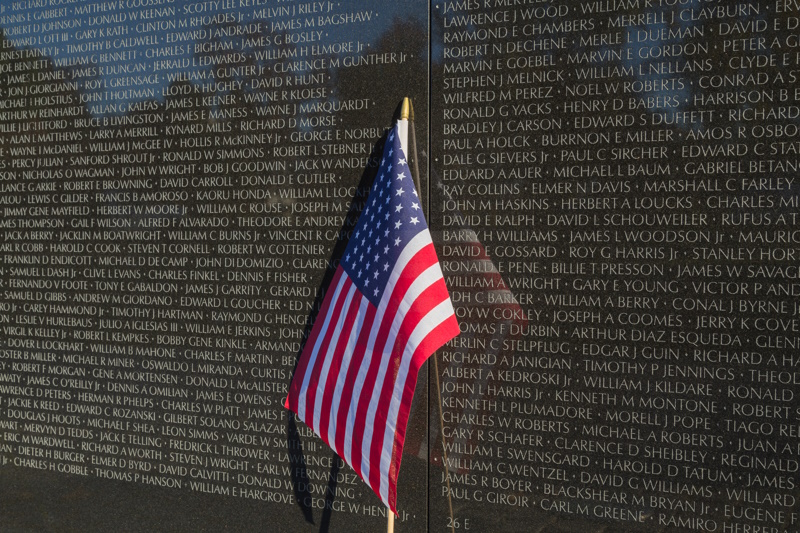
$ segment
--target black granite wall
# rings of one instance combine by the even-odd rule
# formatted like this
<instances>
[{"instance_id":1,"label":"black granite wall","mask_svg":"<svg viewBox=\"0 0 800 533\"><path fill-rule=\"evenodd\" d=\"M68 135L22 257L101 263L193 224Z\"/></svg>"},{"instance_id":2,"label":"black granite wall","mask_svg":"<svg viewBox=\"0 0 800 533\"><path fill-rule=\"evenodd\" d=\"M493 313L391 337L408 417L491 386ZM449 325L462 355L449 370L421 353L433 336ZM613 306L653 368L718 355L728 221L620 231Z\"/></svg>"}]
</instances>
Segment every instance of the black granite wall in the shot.
<instances>
[{"instance_id":1,"label":"black granite wall","mask_svg":"<svg viewBox=\"0 0 800 533\"><path fill-rule=\"evenodd\" d=\"M0 4L0 492L0 526L8 531L375 531L385 527L385 510L349 467L281 407L300 346L375 174L375 152L404 95L413 98L423 199L463 333L435 355L417 389L400 480L398 529L418 531L793 531L797 530L798 384L798 164L800 5L788 0L739 2L643 0L569 2L453 1L285 2L254 0L80 2L28 0Z\"/></svg>"}]
</instances>

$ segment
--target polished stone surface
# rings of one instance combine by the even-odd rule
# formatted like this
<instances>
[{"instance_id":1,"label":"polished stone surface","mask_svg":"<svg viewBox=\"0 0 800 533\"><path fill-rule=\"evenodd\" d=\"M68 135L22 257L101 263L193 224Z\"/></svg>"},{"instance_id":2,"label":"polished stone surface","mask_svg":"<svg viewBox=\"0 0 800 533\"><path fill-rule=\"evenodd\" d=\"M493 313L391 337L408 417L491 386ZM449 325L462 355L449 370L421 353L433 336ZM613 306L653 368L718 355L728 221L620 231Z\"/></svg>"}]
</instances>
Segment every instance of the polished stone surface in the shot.
<instances>
[{"instance_id":1,"label":"polished stone surface","mask_svg":"<svg viewBox=\"0 0 800 533\"><path fill-rule=\"evenodd\" d=\"M384 527L386 513L364 484L281 405L300 347L375 175L375 152L404 95L414 99L421 194L463 333L432 360L418 386L400 475L398 527L418 531L743 531L749 528L796 529L797 423L798 168L797 9L791 2L444 2L123 2L13 2L0 5L0 258L0 456L1 526L14 530L245 531L375 531Z\"/></svg>"}]
</instances>

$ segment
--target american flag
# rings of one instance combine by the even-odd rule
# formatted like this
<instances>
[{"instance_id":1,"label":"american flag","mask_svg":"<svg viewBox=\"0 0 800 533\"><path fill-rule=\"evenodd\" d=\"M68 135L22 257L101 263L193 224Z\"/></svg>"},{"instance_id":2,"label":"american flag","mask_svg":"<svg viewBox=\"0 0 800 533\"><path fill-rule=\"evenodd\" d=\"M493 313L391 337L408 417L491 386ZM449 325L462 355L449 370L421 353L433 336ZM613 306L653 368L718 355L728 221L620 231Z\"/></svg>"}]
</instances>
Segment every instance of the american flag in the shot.
<instances>
[{"instance_id":1,"label":"american flag","mask_svg":"<svg viewBox=\"0 0 800 533\"><path fill-rule=\"evenodd\" d=\"M396 488L410 406L420 366L440 347L460 332L416 189L395 126L388 135L378 173L364 209L355 227L302 352L285 403L359 474L392 512L396 513Z\"/></svg>"}]
</instances>

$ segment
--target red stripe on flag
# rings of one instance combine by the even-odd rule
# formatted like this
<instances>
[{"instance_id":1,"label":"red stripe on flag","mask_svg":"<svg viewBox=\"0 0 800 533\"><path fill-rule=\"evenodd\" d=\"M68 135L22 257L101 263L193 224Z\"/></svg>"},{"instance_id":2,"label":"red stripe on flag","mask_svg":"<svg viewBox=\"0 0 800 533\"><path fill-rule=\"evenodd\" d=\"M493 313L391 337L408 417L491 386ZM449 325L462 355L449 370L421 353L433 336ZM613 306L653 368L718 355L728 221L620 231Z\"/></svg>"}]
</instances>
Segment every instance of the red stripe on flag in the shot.
<instances>
[{"instance_id":1,"label":"red stripe on flag","mask_svg":"<svg viewBox=\"0 0 800 533\"><path fill-rule=\"evenodd\" d=\"M414 365L418 370L422 366L433 353L454 337L458 335L460 331L455 314L451 316L427 335L426 340L426 346L430 347L433 346L427 353L417 350L414 355ZM437 297L438 303L449 299L449 293L443 279L441 279L434 284L438 292Z\"/></svg>"},{"instance_id":2,"label":"red stripe on flag","mask_svg":"<svg viewBox=\"0 0 800 533\"><path fill-rule=\"evenodd\" d=\"M319 385L319 377L330 347L331 340L336 330L336 324L341 314L345 299L352 283L346 275L341 278L338 291L334 291L335 294L331 296L331 303L332 307L330 317L325 319L320 326L320 331L319 335L323 335L322 340L318 339L319 345L316 356L311 363L311 367L306 370L307 374L303 374L303 379L308 381L308 385L303 392L306 397L304 422L319 434L314 425L314 406L316 402ZM309 353L309 359L316 345L306 344L306 349Z\"/></svg>"},{"instance_id":3,"label":"red stripe on flag","mask_svg":"<svg viewBox=\"0 0 800 533\"><path fill-rule=\"evenodd\" d=\"M403 297L415 279L428 268L437 261L433 245L429 244L421 249L407 264L396 283L391 289L392 293L381 323L375 325L379 328L373 350L373 354L360 396L355 423L355 427L362 431L368 423L374 429L374 419L385 419L386 413L377 413L371 421L367 417L373 390L378 386L376 382L378 378L379 368L391 327ZM363 462L364 437L363 433L359 443L354 437L352 463L359 465ZM404 339L396 339L392 347L393 352L400 343L404 346ZM370 476L372 471L377 465L369 464ZM366 443L370 449L373 443Z\"/></svg>"},{"instance_id":4,"label":"red stripe on flag","mask_svg":"<svg viewBox=\"0 0 800 533\"><path fill-rule=\"evenodd\" d=\"M359 394L363 387L363 383L357 383L357 376L366 352L367 342L374 322L376 310L374 306L368 304L366 316L357 340L355 349L350 362L342 389L337 417L337 430L335 442L335 449L340 451L340 455L346 457L352 454L351 450L345 450L345 438L348 425L347 419L350 406L354 393ZM351 464L357 472L361 474L360 462ZM363 434L359 438L353 437L353 441L360 445ZM353 428L354 435L357 428Z\"/></svg>"},{"instance_id":5,"label":"red stripe on flag","mask_svg":"<svg viewBox=\"0 0 800 533\"><path fill-rule=\"evenodd\" d=\"M294 373L295 378L291 381L288 394L284 405L296 413L298 409L299 396L303 381L302 377L306 374L310 358L308 355L312 350L317 340L320 331L322 327L323 318L327 315L330 308L332 298L335 291L330 289L325 295L316 320L312 327L311 333L305 343L299 359L298 365ZM335 288L340 282L340 278L344 275L344 270L339 266L336 270L330 284L331 289Z\"/></svg>"},{"instance_id":6,"label":"red stripe on flag","mask_svg":"<svg viewBox=\"0 0 800 533\"><path fill-rule=\"evenodd\" d=\"M320 374L330 347L331 340L336 330L335 326L341 314L346 297L352 283L348 277L344 276L340 284L341 289L333 302L333 308L331 319L320 325L321 329L324 325L328 326L318 350L317 357L313 363L313 367L308 369L310 375L306 392L305 414L304 422L311 427L319 434L318 428L314 427L314 408L318 391ZM314 349L314 346L306 345L306 350L310 351Z\"/></svg>"},{"instance_id":7,"label":"red stripe on flag","mask_svg":"<svg viewBox=\"0 0 800 533\"><path fill-rule=\"evenodd\" d=\"M346 315L336 346L331 357L331 363L325 383L319 385L324 387L318 432L330 446L329 437L329 422L331 415L331 407L333 403L333 396L336 392L336 385L346 347L350 339L363 297L358 290L355 290L352 300L345 311ZM338 321L333 321L332 325L336 325Z\"/></svg>"},{"instance_id":8,"label":"red stripe on flag","mask_svg":"<svg viewBox=\"0 0 800 533\"><path fill-rule=\"evenodd\" d=\"M459 333L459 327L455 316L451 315L448 319L441 323L429 333L415 351L413 355L413 362L405 386L398 416L391 461L388 476L390 481L388 498L391 509L396 509L396 489L406 432L411 403L416 386L419 371L422 365L434 352Z\"/></svg>"},{"instance_id":9,"label":"red stripe on flag","mask_svg":"<svg viewBox=\"0 0 800 533\"><path fill-rule=\"evenodd\" d=\"M434 308L449 297L446 291L442 292L442 285L434 283L422 292L412 303L403 318L398 333L398 338L403 342L395 342L392 357L389 363L389 368L380 387L380 395L375 418L394 425L395 445L400 427L396 420L388 420L391 401L394 396L398 369L401 363L405 346L412 334L419 324L428 314ZM380 493L380 481L382 473L380 468L381 458L384 452L384 431L379 434L373 434L370 456L370 485L376 485ZM413 384L416 383L418 367L416 368L409 362L409 369L405 379L404 390L408 385L408 381L413 379ZM401 402L401 412L403 407Z\"/></svg>"}]
</instances>

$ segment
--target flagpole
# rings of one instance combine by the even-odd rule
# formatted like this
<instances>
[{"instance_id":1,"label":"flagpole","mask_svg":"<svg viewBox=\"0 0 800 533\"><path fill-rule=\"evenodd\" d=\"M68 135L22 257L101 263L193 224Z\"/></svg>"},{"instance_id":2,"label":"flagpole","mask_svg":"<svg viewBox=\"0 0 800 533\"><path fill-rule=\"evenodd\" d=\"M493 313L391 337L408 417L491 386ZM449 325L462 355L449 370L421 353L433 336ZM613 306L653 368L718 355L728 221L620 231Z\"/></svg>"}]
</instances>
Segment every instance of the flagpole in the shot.
<instances>
[{"instance_id":1,"label":"flagpole","mask_svg":"<svg viewBox=\"0 0 800 533\"><path fill-rule=\"evenodd\" d=\"M412 100L408 99L409 142L409 149L411 152L411 158L413 162L413 174L415 185L419 194L423 194L420 181L420 175L417 154L417 147L415 129L413 125L414 121L414 112ZM425 205L421 196L420 199L420 204L424 212ZM429 211L426 215L426 221L428 217Z\"/></svg>"},{"instance_id":2,"label":"flagpole","mask_svg":"<svg viewBox=\"0 0 800 533\"><path fill-rule=\"evenodd\" d=\"M423 194L420 181L420 176L417 153L417 148L415 132L415 128L413 127L414 117L413 105L410 99L405 97L401 109L401 115L400 120L408 120L407 139L408 148L411 153L407 154L413 162L413 179L419 195L420 204L425 212L424 205L421 198ZM435 384L437 399L437 408L440 420L440 428L442 440L442 454L443 464L446 476L446 484L451 527L452 533L455 533L455 524L451 490L450 485L449 467L447 457L446 442L444 432L443 407L441 395L441 388L439 375L438 360L434 353L432 358L434 367Z\"/></svg>"},{"instance_id":3,"label":"flagpole","mask_svg":"<svg viewBox=\"0 0 800 533\"><path fill-rule=\"evenodd\" d=\"M409 158L409 147L408 143L409 125L409 117L410 99L405 97L402 103L400 117L397 123L401 146L406 154L406 157ZM387 507L387 533L394 533L394 528L395 516L390 507ZM418 191L420 191L416 176L412 171L412 177L416 186Z\"/></svg>"}]
</instances>

